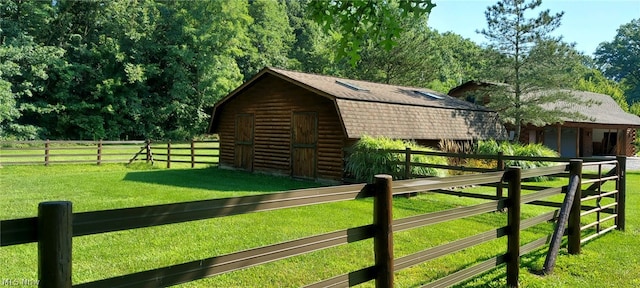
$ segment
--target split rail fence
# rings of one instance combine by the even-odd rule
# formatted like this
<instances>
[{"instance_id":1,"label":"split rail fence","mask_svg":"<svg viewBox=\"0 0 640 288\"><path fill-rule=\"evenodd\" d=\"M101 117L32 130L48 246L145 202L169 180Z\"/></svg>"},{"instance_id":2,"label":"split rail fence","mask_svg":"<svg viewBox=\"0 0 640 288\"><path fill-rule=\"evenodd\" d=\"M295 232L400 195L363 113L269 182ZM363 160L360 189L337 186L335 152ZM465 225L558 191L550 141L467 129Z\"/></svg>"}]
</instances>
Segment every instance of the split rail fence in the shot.
<instances>
[{"instance_id":1,"label":"split rail fence","mask_svg":"<svg viewBox=\"0 0 640 288\"><path fill-rule=\"evenodd\" d=\"M523 170L513 166L506 170L441 178L427 178L393 181L390 175L376 175L375 183L346 185L249 196L110 210L74 213L70 202L40 202L37 217L1 221L0 246L38 242L38 272L41 287L163 287L187 282L337 246L373 238L374 262L368 267L308 285L308 287L337 287L352 286L374 280L377 287L394 287L394 272L501 237L508 237L503 252L490 259L433 281L424 287L446 287L505 264L507 284L512 287L518 286L520 256L548 244L549 235L527 243L520 243L520 231L555 219L559 211L555 210L523 220L520 208L524 205L539 205L558 207L563 204L543 199L566 192L568 186L577 187L567 226L568 250L570 254L578 254L582 243L613 229L624 230L625 175L625 156L613 160L585 163L581 159L551 167ZM72 285L71 280L72 242L73 237L242 214L365 198L373 196L372 219L370 224L199 260L116 277ZM507 225L472 236L460 239L396 259L393 254L393 234L397 232L492 212L506 210ZM424 192L441 193L484 199L485 203L424 214L392 220L393 196ZM568 177L579 183L562 187L542 187L523 184L522 179L540 176ZM508 192L506 197L452 191L451 188L466 185L504 185ZM598 167L598 174L583 174L583 165ZM602 183L616 180L615 190L603 191ZM585 217L597 212L597 221L585 224ZM597 206L583 205L583 201L597 201ZM602 167L616 165L608 172L602 173ZM593 230L592 235L582 239L588 229ZM609 199L610 204L600 205L602 199ZM607 221L615 224L600 229ZM589 183L587 190L581 188Z\"/></svg>"},{"instance_id":2,"label":"split rail fence","mask_svg":"<svg viewBox=\"0 0 640 288\"><path fill-rule=\"evenodd\" d=\"M94 163L98 165L105 163L130 163L136 160L143 160L147 162L165 162L169 169L172 163L189 163L192 168L197 164L218 165L219 140L206 140L174 143L168 142L136 141L68 141L47 140L45 141L0 141L0 165L43 165L48 166L54 164L81 164Z\"/></svg>"},{"instance_id":3,"label":"split rail fence","mask_svg":"<svg viewBox=\"0 0 640 288\"><path fill-rule=\"evenodd\" d=\"M426 167L454 171L477 173L486 173L500 171L504 171L506 166L510 163L519 162L546 162L560 165L579 160L584 163L585 171L580 170L581 184L591 184L585 189L579 189L575 197L585 204L579 206L583 212L579 215L584 219L591 219L593 221L581 227L581 231L588 235L582 242L588 241L598 236L617 228L621 230L625 229L626 165L626 156L615 156L585 157L578 159L563 157L546 157L512 156L504 155L501 151L496 155L464 154L413 150L407 148L403 150L382 150L388 153L404 155L404 160L393 163L401 168L394 178L407 179L425 176L412 174L412 167ZM413 162L413 155L439 156L450 158L449 163L459 163L459 165L447 165ZM468 159L495 161L495 168L471 167L465 164ZM443 190L431 191L447 194L475 198L494 199L479 195L447 189ZM534 205L560 208L562 204L549 201L537 200L530 203ZM504 183L499 182L484 185L487 186L496 186L496 199L503 198ZM551 189L551 187L543 187L525 184L521 187L526 190L537 191L544 189ZM607 190L603 188L607 181L615 181L615 188ZM564 177L570 177L566 172L561 174L543 176ZM605 226L602 224L614 221L614 225ZM350 149L345 149L345 153L351 153ZM574 243L573 247L579 246Z\"/></svg>"},{"instance_id":4,"label":"split rail fence","mask_svg":"<svg viewBox=\"0 0 640 288\"><path fill-rule=\"evenodd\" d=\"M147 159L151 161L165 162L167 168L171 168L171 163L189 163L193 169L196 164L203 164L218 165L219 146L219 140L202 140L200 141L191 141L190 143L154 142L148 142L146 152Z\"/></svg>"}]
</instances>

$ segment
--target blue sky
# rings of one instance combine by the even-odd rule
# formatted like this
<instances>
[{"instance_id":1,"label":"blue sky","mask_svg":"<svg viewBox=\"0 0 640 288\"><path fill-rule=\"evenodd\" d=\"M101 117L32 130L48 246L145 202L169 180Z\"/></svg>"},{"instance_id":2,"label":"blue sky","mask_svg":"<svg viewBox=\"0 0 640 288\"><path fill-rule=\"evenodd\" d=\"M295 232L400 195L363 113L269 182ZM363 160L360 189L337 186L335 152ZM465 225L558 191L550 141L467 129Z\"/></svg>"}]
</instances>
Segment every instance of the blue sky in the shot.
<instances>
[{"instance_id":1,"label":"blue sky","mask_svg":"<svg viewBox=\"0 0 640 288\"><path fill-rule=\"evenodd\" d=\"M542 4L536 11L536 15L541 11L549 9L551 13L565 11L561 26L553 32L553 36L563 36L564 42L576 43L576 49L588 55L592 55L600 42L609 42L613 40L620 25L628 23L633 19L640 18L640 0L543 0ZM432 11L429 17L428 25L442 33L448 31L454 32L479 44L486 43L486 39L475 31L486 27L486 21L484 13L487 7L495 4L498 0L433 0L437 5Z\"/></svg>"}]
</instances>

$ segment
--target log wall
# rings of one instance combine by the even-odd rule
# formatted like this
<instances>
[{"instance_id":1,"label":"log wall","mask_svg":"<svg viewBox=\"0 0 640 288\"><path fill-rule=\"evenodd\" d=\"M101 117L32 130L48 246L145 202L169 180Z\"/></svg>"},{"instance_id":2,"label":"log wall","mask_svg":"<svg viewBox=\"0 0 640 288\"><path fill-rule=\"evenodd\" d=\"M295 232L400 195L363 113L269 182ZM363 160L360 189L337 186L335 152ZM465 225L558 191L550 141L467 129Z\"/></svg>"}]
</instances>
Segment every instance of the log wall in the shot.
<instances>
[{"instance_id":1,"label":"log wall","mask_svg":"<svg viewBox=\"0 0 640 288\"><path fill-rule=\"evenodd\" d=\"M343 165L342 152L345 142L344 132L333 101L310 91L271 75L265 75L218 108L216 118L218 118L217 128L220 138L220 165L234 167L235 127L235 117L239 114L254 114L254 148L253 171L291 175L291 153L292 116L294 112L316 112L318 116L318 134L316 168L316 178L335 180L341 180Z\"/></svg>"}]
</instances>

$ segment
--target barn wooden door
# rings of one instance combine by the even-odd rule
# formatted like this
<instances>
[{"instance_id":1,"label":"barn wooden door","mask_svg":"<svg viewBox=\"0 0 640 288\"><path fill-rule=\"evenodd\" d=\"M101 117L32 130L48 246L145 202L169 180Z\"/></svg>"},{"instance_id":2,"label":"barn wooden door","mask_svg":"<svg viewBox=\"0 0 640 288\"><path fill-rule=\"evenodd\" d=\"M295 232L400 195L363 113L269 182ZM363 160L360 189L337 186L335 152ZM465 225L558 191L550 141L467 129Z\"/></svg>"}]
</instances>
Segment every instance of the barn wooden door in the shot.
<instances>
[{"instance_id":1,"label":"barn wooden door","mask_svg":"<svg viewBox=\"0 0 640 288\"><path fill-rule=\"evenodd\" d=\"M249 171L253 170L254 125L254 114L236 114L235 129L235 152L234 161L235 167Z\"/></svg>"},{"instance_id":2,"label":"barn wooden door","mask_svg":"<svg viewBox=\"0 0 640 288\"><path fill-rule=\"evenodd\" d=\"M292 116L292 172L292 177L309 178L316 178L317 147L317 112L294 112Z\"/></svg>"}]
</instances>

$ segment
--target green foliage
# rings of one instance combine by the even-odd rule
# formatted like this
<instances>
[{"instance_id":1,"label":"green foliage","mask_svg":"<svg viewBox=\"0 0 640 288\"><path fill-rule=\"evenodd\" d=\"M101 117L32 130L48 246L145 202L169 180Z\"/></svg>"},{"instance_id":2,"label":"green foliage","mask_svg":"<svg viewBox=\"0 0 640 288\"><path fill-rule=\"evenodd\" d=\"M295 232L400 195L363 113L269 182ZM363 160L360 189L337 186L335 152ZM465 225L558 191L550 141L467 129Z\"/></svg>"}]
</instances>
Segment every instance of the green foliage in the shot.
<instances>
[{"instance_id":1,"label":"green foliage","mask_svg":"<svg viewBox=\"0 0 640 288\"><path fill-rule=\"evenodd\" d=\"M542 11L535 17L525 17L541 6L542 0L523 1L525 0L502 0L485 11L488 28L478 32L486 37L492 43L490 47L499 53L491 59L493 64L487 66L486 77L508 85L497 85L489 88L490 101L489 107L498 112L502 120L515 126L515 139L519 139L521 127L525 124L541 125L560 121L563 117L577 118L582 115L575 113L567 113L563 107L551 111L541 108L546 103L561 101L568 104L575 103L587 103L568 93L548 92L552 89L562 88L572 81L574 66L580 66L582 58L572 45L566 44L548 35L559 26L564 13L550 14L549 10Z\"/></svg>"},{"instance_id":2,"label":"green foliage","mask_svg":"<svg viewBox=\"0 0 640 288\"><path fill-rule=\"evenodd\" d=\"M307 3L311 1L291 0L285 0L289 22L295 36L296 36L289 51L290 67L295 70L319 74L333 74L328 70L334 68L335 61L333 60L335 52L332 48L334 44L333 38L328 34L323 32L319 24L309 18Z\"/></svg>"},{"instance_id":3,"label":"green foliage","mask_svg":"<svg viewBox=\"0 0 640 288\"><path fill-rule=\"evenodd\" d=\"M629 113L633 114L640 117L640 102L634 102L629 108Z\"/></svg>"},{"instance_id":4,"label":"green foliage","mask_svg":"<svg viewBox=\"0 0 640 288\"><path fill-rule=\"evenodd\" d=\"M346 171L359 181L372 181L375 174L387 174L391 175L396 179L404 179L404 165L399 163L404 163L405 159L404 153L390 153L383 150L405 150L407 147L414 151L434 151L431 149L420 146L412 142L400 140L396 140L384 137L371 137L364 134L359 141L351 147L352 149L347 158L345 167ZM446 165L448 161L444 157L420 155L412 155L412 162ZM411 167L411 172L413 175L426 176L446 176L445 172L439 169L424 167Z\"/></svg>"},{"instance_id":5,"label":"green foliage","mask_svg":"<svg viewBox=\"0 0 640 288\"><path fill-rule=\"evenodd\" d=\"M46 138L55 139L185 139L204 133L213 104L265 66L271 66L401 85L432 88L444 92L466 80L481 78L481 69L493 66L486 55L497 54L455 34L432 31L426 25L427 15L434 5L430 0L358 1L263 0L249 1L70 1L0 1L0 103L0 137L16 139ZM349 65L355 58L344 58L346 54L363 58L356 66Z\"/></svg>"},{"instance_id":6,"label":"green foliage","mask_svg":"<svg viewBox=\"0 0 640 288\"><path fill-rule=\"evenodd\" d=\"M591 70L573 86L574 89L582 91L586 91L608 95L612 97L624 111L629 111L629 105L624 94L624 91L620 84L616 82L606 78L604 76L600 71L596 70Z\"/></svg>"},{"instance_id":7,"label":"green foliage","mask_svg":"<svg viewBox=\"0 0 640 288\"><path fill-rule=\"evenodd\" d=\"M512 156L548 157L559 157L556 151L550 149L541 144L527 144L504 142L498 142L494 140L483 140L478 142L476 150L476 153L481 154L497 155L501 151L505 155ZM545 167L550 166L545 164L541 166L519 166L525 168ZM507 162L506 164L518 166L518 162Z\"/></svg>"},{"instance_id":8,"label":"green foliage","mask_svg":"<svg viewBox=\"0 0 640 288\"><path fill-rule=\"evenodd\" d=\"M67 67L63 59L64 50L50 45L43 45L37 36L45 36L49 25L54 10L45 2L35 1L0 1L0 128L0 138L33 139L43 132L38 116L52 113L64 109L63 105L47 101L47 96L56 92L58 75L64 71Z\"/></svg>"},{"instance_id":9,"label":"green foliage","mask_svg":"<svg viewBox=\"0 0 640 288\"><path fill-rule=\"evenodd\" d=\"M66 109L63 105L46 102L47 95L57 88L51 84L52 79L56 79L55 74L61 70L65 69L65 64L61 58L64 51L50 46L40 46L34 43L32 38L26 36L13 42L0 46L0 78L1 76L0 92L2 100L0 104L0 115L0 138L12 135L21 139L35 139L40 132L38 116L57 112Z\"/></svg>"},{"instance_id":10,"label":"green foliage","mask_svg":"<svg viewBox=\"0 0 640 288\"><path fill-rule=\"evenodd\" d=\"M498 142L494 140L486 140L478 142L476 149L476 154L495 155L502 151L504 156L542 157L559 157L558 153L541 144L526 144L506 142ZM505 163L505 167L514 166L520 167L523 169L528 169L553 166L554 162L535 161L507 160ZM542 181L548 179L539 177L532 180L536 181Z\"/></svg>"},{"instance_id":11,"label":"green foliage","mask_svg":"<svg viewBox=\"0 0 640 288\"><path fill-rule=\"evenodd\" d=\"M148 0L126 1L6 1L0 0L0 100L0 137L15 139L47 138L52 139L185 139L204 133L213 104L265 66L269 66L418 87L432 86L443 92L465 80L476 77L479 68L486 64L481 55L486 51L472 42L452 33L439 34L426 28L426 16L433 6L432 1L294 1L156 1ZM354 68L344 56L356 44L364 59ZM343 30L342 21L352 20L350 28ZM334 48L342 42L348 50ZM326 21L316 22L319 12Z\"/></svg>"},{"instance_id":12,"label":"green foliage","mask_svg":"<svg viewBox=\"0 0 640 288\"><path fill-rule=\"evenodd\" d=\"M318 0L309 2L309 7L312 18L324 28L327 32L335 29L340 36L338 40L338 58L348 57L353 67L360 59L360 52L368 40L372 41L387 50L398 44L395 39L403 31L398 20L398 16L403 18L410 17L419 18L430 13L435 4L430 0L419 0L415 1L401 0L382 2L362 0Z\"/></svg>"},{"instance_id":13,"label":"green foliage","mask_svg":"<svg viewBox=\"0 0 640 288\"><path fill-rule=\"evenodd\" d=\"M353 75L358 75L359 78L375 82L400 85L413 86L418 86L423 84L426 80L436 76L434 72L435 47L432 43L434 39L438 34L429 30L426 24L426 17L420 18L410 18L399 21L401 26L402 30L394 40L398 44L389 49L385 49L378 43L372 41L368 41L363 44L361 48L361 60L353 68ZM396 10L395 13L399 15L401 12ZM413 69L406 69L406 67L413 67Z\"/></svg>"},{"instance_id":14,"label":"green foliage","mask_svg":"<svg viewBox=\"0 0 640 288\"><path fill-rule=\"evenodd\" d=\"M3 125L3 132L17 125L25 127L33 126L41 131L40 137L84 139L127 139L155 138L184 139L205 132L210 107L219 99L242 83L243 78L235 59L244 54L243 45L248 42L247 30L251 20L246 3L239 1L224 3L219 1L175 2L149 1L114 1L102 2L61 0L52 2L32 1L2 2L3 24L8 26L11 33L2 33L4 44L0 52L2 77L10 82L16 105L22 114L12 118L13 123Z\"/></svg>"},{"instance_id":15,"label":"green foliage","mask_svg":"<svg viewBox=\"0 0 640 288\"><path fill-rule=\"evenodd\" d=\"M389 50L384 49L377 44L370 41L362 47L361 59L356 66L349 69L353 71L348 75L355 75L362 79L375 82L406 86L421 87L426 87L446 93L452 88L464 81L479 77L478 72L485 62L484 57L485 52L481 47L470 40L449 32L442 34L426 26L427 18L404 18L399 22L403 30L396 38L397 45Z\"/></svg>"},{"instance_id":16,"label":"green foliage","mask_svg":"<svg viewBox=\"0 0 640 288\"><path fill-rule=\"evenodd\" d=\"M293 65L293 61L289 57L289 53L294 39L293 28L290 26L285 4L277 1L265 0L258 0L254 1L249 1L248 12L253 22L248 28L248 32L249 39L243 48L245 52L243 56L238 58L237 62L244 75L244 79L249 79L264 67L271 66L287 68Z\"/></svg>"},{"instance_id":17,"label":"green foliage","mask_svg":"<svg viewBox=\"0 0 640 288\"><path fill-rule=\"evenodd\" d=\"M604 42L599 45L595 53L596 62L599 64L605 75L616 81L622 82L626 85L627 99L629 103L640 101L640 68L640 45L636 44L640 42L640 17L620 26L614 39L610 42Z\"/></svg>"},{"instance_id":18,"label":"green foliage","mask_svg":"<svg viewBox=\"0 0 640 288\"><path fill-rule=\"evenodd\" d=\"M20 116L20 112L16 106L16 102L13 94L11 90L11 83L0 78L0 139L6 138L6 134L5 130L7 129L6 125L14 120Z\"/></svg>"}]
</instances>

